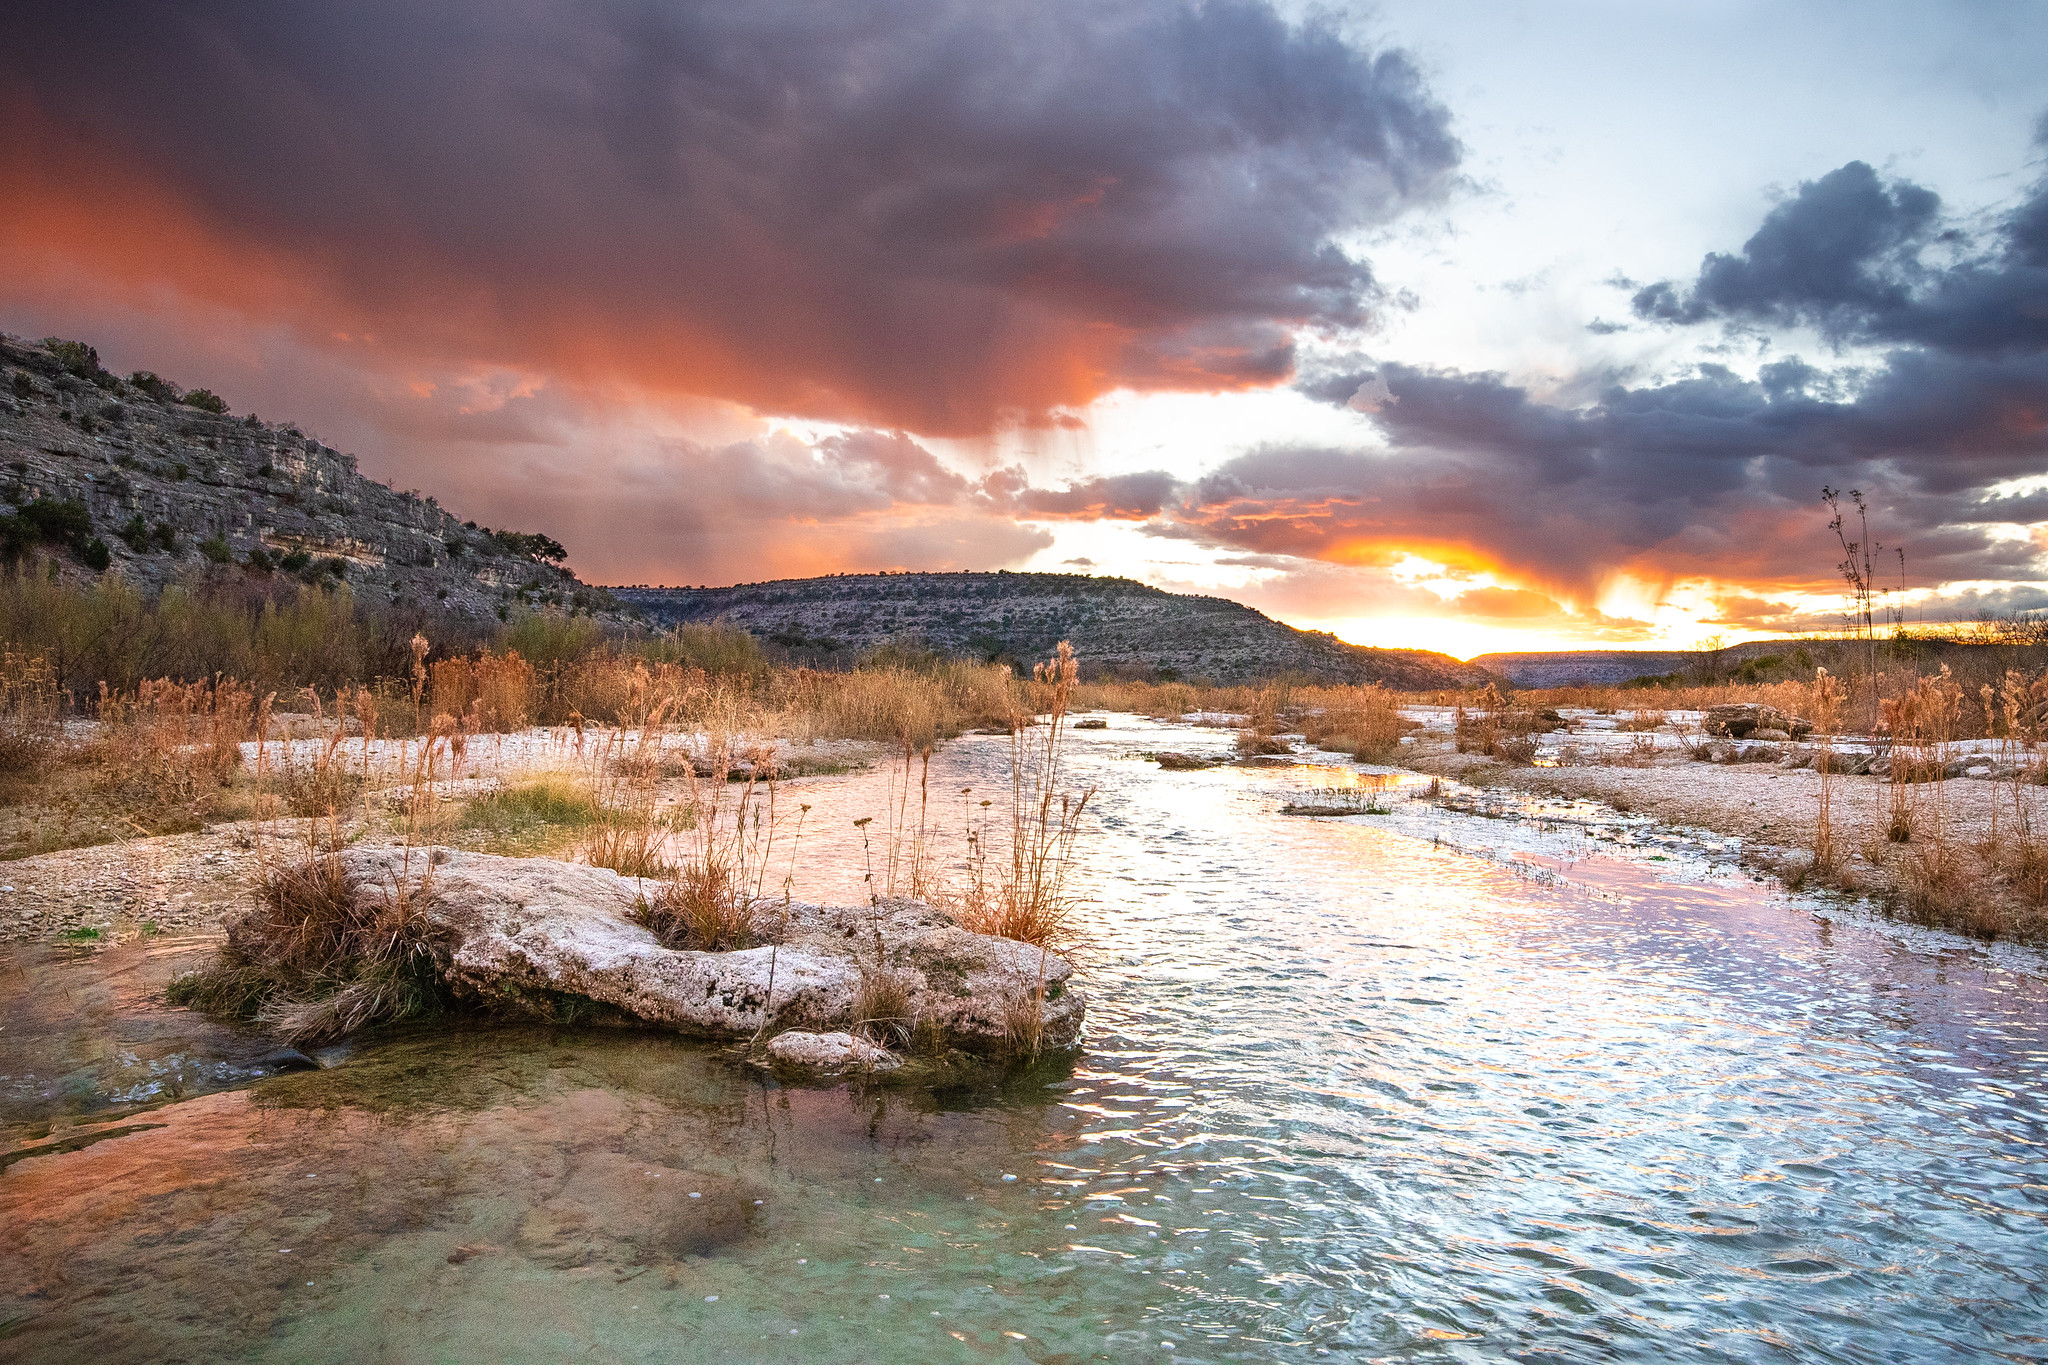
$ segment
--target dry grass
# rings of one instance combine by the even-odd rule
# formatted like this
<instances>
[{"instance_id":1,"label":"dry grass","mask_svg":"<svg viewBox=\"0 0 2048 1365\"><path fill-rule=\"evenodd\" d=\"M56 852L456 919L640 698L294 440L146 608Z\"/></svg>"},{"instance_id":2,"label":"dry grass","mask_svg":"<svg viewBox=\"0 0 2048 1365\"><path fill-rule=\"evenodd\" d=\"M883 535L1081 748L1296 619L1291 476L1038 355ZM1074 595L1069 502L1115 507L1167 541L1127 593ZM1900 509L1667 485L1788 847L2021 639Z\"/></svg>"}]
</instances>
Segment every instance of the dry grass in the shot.
<instances>
[{"instance_id":1,"label":"dry grass","mask_svg":"<svg viewBox=\"0 0 2048 1365\"><path fill-rule=\"evenodd\" d=\"M1817 671L1812 708L1817 752L1813 765L1819 778L1815 832L1812 847L1811 873L1827 879L1839 877L1845 860L1834 833L1833 800L1836 777L1833 747L1835 730L1839 724L1842 698L1839 686L1824 668Z\"/></svg>"},{"instance_id":2,"label":"dry grass","mask_svg":"<svg viewBox=\"0 0 2048 1365\"><path fill-rule=\"evenodd\" d=\"M368 784L369 743L379 736L380 709L376 696L367 689L344 688L334 697L331 713L317 692L307 692L311 750L302 750L296 730L286 733L283 744L264 746L264 788L276 792L288 812L299 817L334 817L347 810ZM349 744L352 731L358 740L352 756Z\"/></svg>"},{"instance_id":3,"label":"dry grass","mask_svg":"<svg viewBox=\"0 0 2048 1365\"><path fill-rule=\"evenodd\" d=\"M1399 755L1402 737L1417 726L1400 715L1397 696L1376 684L1352 690L1321 709L1310 730L1310 722L1304 721L1304 731L1319 747L1347 752L1364 762L1385 763Z\"/></svg>"},{"instance_id":4,"label":"dry grass","mask_svg":"<svg viewBox=\"0 0 2048 1365\"><path fill-rule=\"evenodd\" d=\"M1242 723L1237 730L1234 743L1238 753L1249 756L1286 753L1292 751L1286 743L1275 737L1281 728L1280 712L1288 700L1288 688L1270 684L1256 693Z\"/></svg>"},{"instance_id":5,"label":"dry grass","mask_svg":"<svg viewBox=\"0 0 2048 1365\"><path fill-rule=\"evenodd\" d=\"M900 1046L910 1041L915 1032L916 1024L909 985L903 977L883 963L872 966L858 959L862 977L854 993L852 1030L883 1046Z\"/></svg>"},{"instance_id":6,"label":"dry grass","mask_svg":"<svg viewBox=\"0 0 2048 1365\"><path fill-rule=\"evenodd\" d=\"M563 775L548 775L485 795L467 804L461 816L462 826L502 834L515 834L540 826L586 827L597 822L603 815L593 794L578 781Z\"/></svg>"},{"instance_id":7,"label":"dry grass","mask_svg":"<svg viewBox=\"0 0 2048 1365\"><path fill-rule=\"evenodd\" d=\"M677 867L663 856L667 833L653 822L628 812L607 811L583 846L583 857L592 865L611 869L625 876L643 879L660 879L674 875Z\"/></svg>"},{"instance_id":8,"label":"dry grass","mask_svg":"<svg viewBox=\"0 0 2048 1365\"><path fill-rule=\"evenodd\" d=\"M1534 706L1524 692L1505 697L1491 682L1472 698L1470 707L1458 705L1454 716L1455 745L1458 751L1480 753L1522 766L1532 762L1537 748L1533 735L1551 725L1555 714Z\"/></svg>"},{"instance_id":9,"label":"dry grass","mask_svg":"<svg viewBox=\"0 0 2048 1365\"><path fill-rule=\"evenodd\" d=\"M765 908L739 884L733 868L718 859L689 861L676 868L668 881L652 896L643 899L636 916L668 948L715 952L753 947L764 941Z\"/></svg>"},{"instance_id":10,"label":"dry grass","mask_svg":"<svg viewBox=\"0 0 2048 1365\"><path fill-rule=\"evenodd\" d=\"M437 1012L443 1004L434 945L418 906L419 888L403 885L384 888L367 887L349 873L335 849L311 849L304 858L269 870L257 885L255 910L229 928L226 945L212 966L174 981L169 994L173 1002L268 1026L294 1044L341 1037L371 1024L419 1017Z\"/></svg>"},{"instance_id":11,"label":"dry grass","mask_svg":"<svg viewBox=\"0 0 2048 1365\"><path fill-rule=\"evenodd\" d=\"M103 688L98 698L99 733L82 753L94 791L114 801L134 828L153 833L196 829L209 817L241 766L240 743L252 733L253 711L250 690L230 680L184 684L158 679L126 694Z\"/></svg>"},{"instance_id":12,"label":"dry grass","mask_svg":"<svg viewBox=\"0 0 2048 1365\"><path fill-rule=\"evenodd\" d=\"M0 802L19 801L62 756L65 750L59 719L62 698L55 672L46 659L7 652L0 653Z\"/></svg>"},{"instance_id":13,"label":"dry grass","mask_svg":"<svg viewBox=\"0 0 2048 1365\"><path fill-rule=\"evenodd\" d=\"M1093 789L1065 791L1063 740L1079 667L1071 646L1063 640L1051 660L1036 667L1033 684L1047 718L1043 726L1029 727L1020 713L1012 730L1007 857L995 855L986 816L978 829L970 823L968 857L963 884L945 900L964 928L1055 950L1072 951L1080 936L1078 918L1086 900L1069 888L1075 844Z\"/></svg>"},{"instance_id":14,"label":"dry grass","mask_svg":"<svg viewBox=\"0 0 2048 1365\"><path fill-rule=\"evenodd\" d=\"M432 665L430 687L433 712L457 718L470 733L507 733L525 728L535 720L535 669L514 650L501 654L484 651L475 658L447 658Z\"/></svg>"}]
</instances>

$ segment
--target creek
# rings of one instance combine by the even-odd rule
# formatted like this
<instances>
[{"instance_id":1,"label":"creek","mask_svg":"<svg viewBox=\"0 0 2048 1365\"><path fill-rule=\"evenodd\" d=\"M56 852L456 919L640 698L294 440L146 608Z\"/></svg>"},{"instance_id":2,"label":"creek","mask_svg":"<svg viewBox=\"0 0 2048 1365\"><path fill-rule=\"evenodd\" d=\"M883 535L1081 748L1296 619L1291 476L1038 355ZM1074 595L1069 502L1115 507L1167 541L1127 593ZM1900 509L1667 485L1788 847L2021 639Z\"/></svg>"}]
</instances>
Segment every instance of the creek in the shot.
<instances>
[{"instance_id":1,"label":"creek","mask_svg":"<svg viewBox=\"0 0 2048 1365\"><path fill-rule=\"evenodd\" d=\"M1137 755L1151 749L1222 753L1228 733L1119 717L1069 745L1072 786L1094 786L1075 878L1091 899L1080 965L1090 1007L1080 1054L973 1093L776 1085L709 1046L645 1032L446 1026L371 1037L323 1055L326 1069L270 1077L255 1061L271 1043L162 1004L161 985L206 949L193 941L0 948L0 1352L10 1360L603 1361L2019 1360L2048 1353L2048 979L2042 954L1901 927L1840 900L1794 895L1741 874L1727 847L1591 808L1509 802L1491 819L1419 800L1419 781L1334 766L1163 772ZM877 867L898 769L786 783L777 801L796 843L796 896L854 902ZM970 736L932 759L927 820L945 849L1006 782L1006 740ZM1311 819L1279 812L1305 791L1381 784L1383 814Z\"/></svg>"}]
</instances>

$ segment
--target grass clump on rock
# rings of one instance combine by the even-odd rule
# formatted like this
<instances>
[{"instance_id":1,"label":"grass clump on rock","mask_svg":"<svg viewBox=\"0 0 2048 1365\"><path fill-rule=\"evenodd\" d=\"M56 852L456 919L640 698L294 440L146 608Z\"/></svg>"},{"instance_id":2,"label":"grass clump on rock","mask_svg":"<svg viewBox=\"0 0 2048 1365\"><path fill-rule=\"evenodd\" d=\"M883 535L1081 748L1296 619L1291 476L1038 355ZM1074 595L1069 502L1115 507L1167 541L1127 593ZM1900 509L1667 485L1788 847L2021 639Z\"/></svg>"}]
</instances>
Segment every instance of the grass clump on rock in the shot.
<instances>
[{"instance_id":1,"label":"grass clump on rock","mask_svg":"<svg viewBox=\"0 0 2048 1365\"><path fill-rule=\"evenodd\" d=\"M666 948L718 952L750 948L766 941L765 902L759 902L722 859L712 858L684 863L655 894L644 899L636 912L638 918Z\"/></svg>"},{"instance_id":2,"label":"grass clump on rock","mask_svg":"<svg viewBox=\"0 0 2048 1365\"><path fill-rule=\"evenodd\" d=\"M417 906L417 891L369 887L332 851L318 851L303 860L269 870L257 883L255 909L229 928L225 946L213 965L173 981L169 994L172 1003L267 1026L293 1044L341 1037L365 1026L437 1014L444 1004L434 945Z\"/></svg>"}]
</instances>

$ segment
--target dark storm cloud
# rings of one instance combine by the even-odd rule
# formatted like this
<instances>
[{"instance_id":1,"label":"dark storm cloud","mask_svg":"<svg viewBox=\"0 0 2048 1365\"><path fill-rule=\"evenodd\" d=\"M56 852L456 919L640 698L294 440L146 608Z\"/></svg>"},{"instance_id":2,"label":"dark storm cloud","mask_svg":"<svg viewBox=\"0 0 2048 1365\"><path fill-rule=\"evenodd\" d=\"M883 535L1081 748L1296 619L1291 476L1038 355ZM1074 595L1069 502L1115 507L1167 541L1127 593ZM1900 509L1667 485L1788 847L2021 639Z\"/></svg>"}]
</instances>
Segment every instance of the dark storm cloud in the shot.
<instances>
[{"instance_id":1,"label":"dark storm cloud","mask_svg":"<svg viewBox=\"0 0 2048 1365\"><path fill-rule=\"evenodd\" d=\"M1444 112L1400 53L1366 51L1323 22L1288 23L1265 0L1093 0L708 3L704 0L480 0L316 6L242 2L25 7L10 18L0 75L13 148L0 162L24 242L61 251L68 225L86 219L126 270L254 311L289 311L318 335L338 324L426 354L601 374L783 410L954 433L1088 399L1114 386L1199 389L1274 383L1289 374L1296 327L1360 323L1379 297L1370 269L1335 239L1439 193L1459 155ZM122 208L149 208L124 238Z\"/></svg>"},{"instance_id":2,"label":"dark storm cloud","mask_svg":"<svg viewBox=\"0 0 2048 1365\"><path fill-rule=\"evenodd\" d=\"M1864 162L1852 162L1810 183L1770 212L1739 254L1710 253L1689 289L1665 281L1642 288L1633 298L1635 313L1646 319L1685 324L1715 319L1769 326L1811 324L1834 341L1923 345L1964 354L2048 348L2048 180L2036 185L2025 200L1998 221L1988 240L1979 243L1943 220L1939 196L1907 181L1884 181ZM1929 261L1929 254L1960 253L1960 259Z\"/></svg>"}]
</instances>

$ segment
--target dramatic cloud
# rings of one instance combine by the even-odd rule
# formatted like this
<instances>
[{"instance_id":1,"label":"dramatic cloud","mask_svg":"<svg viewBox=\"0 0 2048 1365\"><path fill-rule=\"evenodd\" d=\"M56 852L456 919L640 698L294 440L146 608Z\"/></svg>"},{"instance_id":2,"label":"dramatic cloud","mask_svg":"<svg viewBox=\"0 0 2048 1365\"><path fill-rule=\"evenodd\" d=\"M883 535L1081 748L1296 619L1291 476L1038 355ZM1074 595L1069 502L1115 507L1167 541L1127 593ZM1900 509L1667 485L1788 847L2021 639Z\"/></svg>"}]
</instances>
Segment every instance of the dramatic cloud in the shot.
<instances>
[{"instance_id":1,"label":"dramatic cloud","mask_svg":"<svg viewBox=\"0 0 2048 1365\"><path fill-rule=\"evenodd\" d=\"M2011 484L2048 471L2048 183L2038 185L1979 242L1943 222L1937 196L1907 182L1885 182L1860 161L1807 184L1770 214L1739 255L1710 254L1692 286L1650 285L1634 294L1639 317L1680 325L1718 319L1753 327L1813 325L1838 342L1891 346L1873 362L1824 370L1793 357L1763 365L1753 379L1714 364L1654 385L1576 378L1567 391L1593 393L1576 406L1544 401L1502 376L1389 365L1327 363L1303 373L1295 387L1320 401L1371 412L1391 449L1373 452L1287 448L1253 451L1191 487L1172 530L1233 546L1363 564L1436 545L1446 562L1491 565L1586 605L1617 572L1659 582L1688 575L1782 587L1826 587L1832 562L1816 499L1822 484L1865 489L1885 542L1906 547L1914 583L2043 577L2041 536L2025 533L2048 518L2048 494L2010 492Z\"/></svg>"},{"instance_id":2,"label":"dramatic cloud","mask_svg":"<svg viewBox=\"0 0 2048 1365\"><path fill-rule=\"evenodd\" d=\"M960 435L1089 400L1113 387L1218 389L1277 383L1290 374L1296 329L1360 324L1380 292L1370 269L1338 240L1440 194L1458 158L1444 112L1400 53L1367 51L1322 22L1288 23L1265 0L1035 0L1031 3L622 0L282 5L256 0L190 6L135 2L17 12L0 53L0 189L9 203L0 249L48 274L69 262L105 291L173 290L321 336L340 332L400 359L493 363L730 399L769 411Z\"/></svg>"}]
</instances>

